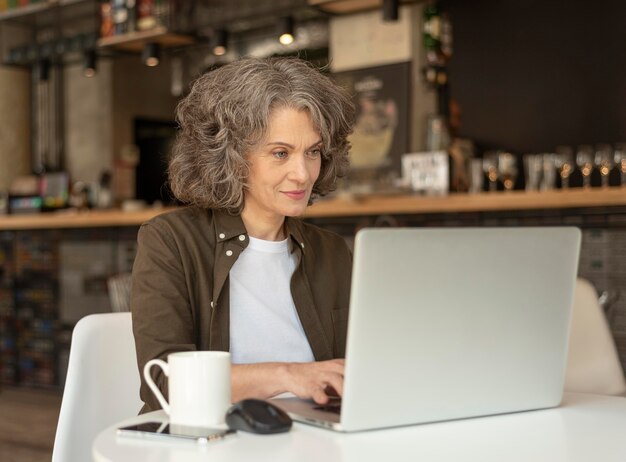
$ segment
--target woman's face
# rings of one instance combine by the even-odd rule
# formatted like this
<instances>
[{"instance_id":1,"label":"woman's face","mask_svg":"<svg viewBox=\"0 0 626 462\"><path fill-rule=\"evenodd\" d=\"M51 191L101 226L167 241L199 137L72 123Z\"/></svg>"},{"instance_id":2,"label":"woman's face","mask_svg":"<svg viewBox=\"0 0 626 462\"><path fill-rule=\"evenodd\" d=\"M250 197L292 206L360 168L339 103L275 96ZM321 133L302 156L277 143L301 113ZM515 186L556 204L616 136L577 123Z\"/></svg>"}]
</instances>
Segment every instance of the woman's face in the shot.
<instances>
[{"instance_id":1,"label":"woman's face","mask_svg":"<svg viewBox=\"0 0 626 462\"><path fill-rule=\"evenodd\" d=\"M265 222L280 220L286 216L298 216L305 212L313 186L319 175L321 166L321 137L314 127L308 112L287 108L277 108L271 112L266 137L247 154L250 169L246 184L244 212L248 219L261 220Z\"/></svg>"}]
</instances>

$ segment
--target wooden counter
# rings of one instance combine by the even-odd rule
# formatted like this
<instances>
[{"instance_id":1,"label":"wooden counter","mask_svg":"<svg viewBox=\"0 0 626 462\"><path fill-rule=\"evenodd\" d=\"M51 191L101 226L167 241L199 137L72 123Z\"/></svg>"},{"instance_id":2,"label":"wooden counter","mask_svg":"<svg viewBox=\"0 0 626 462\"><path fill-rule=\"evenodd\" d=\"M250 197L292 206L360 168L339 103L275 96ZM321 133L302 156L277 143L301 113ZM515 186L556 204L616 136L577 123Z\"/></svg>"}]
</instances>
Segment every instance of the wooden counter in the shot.
<instances>
[{"instance_id":1,"label":"wooden counter","mask_svg":"<svg viewBox=\"0 0 626 462\"><path fill-rule=\"evenodd\" d=\"M0 230L37 229L82 228L137 226L155 216L166 211L171 210L171 208L164 208L162 209L149 209L133 212L125 212L118 209L112 210L105 210L77 212L64 212L0 216Z\"/></svg>"},{"instance_id":2,"label":"wooden counter","mask_svg":"<svg viewBox=\"0 0 626 462\"><path fill-rule=\"evenodd\" d=\"M320 201L307 210L305 217L315 218L349 216L394 215L442 213L477 212L580 208L626 206L626 188L613 188L604 190L598 189L586 191L579 189L565 191L533 192L516 191L508 193L454 194L443 197L430 197L407 195L368 196L352 198L341 197ZM74 228L137 226L155 216L172 208L150 209L137 212L123 212L119 210L101 211L52 213L31 215L16 215L0 216L0 230Z\"/></svg>"},{"instance_id":3,"label":"wooden counter","mask_svg":"<svg viewBox=\"0 0 626 462\"><path fill-rule=\"evenodd\" d=\"M473 194L452 194L440 197L432 197L409 195L367 196L360 198L339 198L318 202L307 211L306 217L315 217L381 215L474 212L578 208L622 206L626 205L626 188L587 190L578 189L541 192L530 192L520 191Z\"/></svg>"}]
</instances>

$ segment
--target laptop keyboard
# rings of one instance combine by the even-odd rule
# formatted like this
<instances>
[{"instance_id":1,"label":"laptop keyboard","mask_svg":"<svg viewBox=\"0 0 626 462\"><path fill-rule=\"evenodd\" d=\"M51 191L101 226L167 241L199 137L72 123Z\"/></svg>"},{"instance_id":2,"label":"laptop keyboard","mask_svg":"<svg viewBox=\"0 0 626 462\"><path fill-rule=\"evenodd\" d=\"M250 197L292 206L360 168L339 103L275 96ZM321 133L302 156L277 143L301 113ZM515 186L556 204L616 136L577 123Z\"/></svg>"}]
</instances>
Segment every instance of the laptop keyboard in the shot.
<instances>
[{"instance_id":1,"label":"laptop keyboard","mask_svg":"<svg viewBox=\"0 0 626 462\"><path fill-rule=\"evenodd\" d=\"M324 405L315 406L314 409L317 410L334 413L339 415L341 412L341 402L333 402L335 403L331 403Z\"/></svg>"}]
</instances>

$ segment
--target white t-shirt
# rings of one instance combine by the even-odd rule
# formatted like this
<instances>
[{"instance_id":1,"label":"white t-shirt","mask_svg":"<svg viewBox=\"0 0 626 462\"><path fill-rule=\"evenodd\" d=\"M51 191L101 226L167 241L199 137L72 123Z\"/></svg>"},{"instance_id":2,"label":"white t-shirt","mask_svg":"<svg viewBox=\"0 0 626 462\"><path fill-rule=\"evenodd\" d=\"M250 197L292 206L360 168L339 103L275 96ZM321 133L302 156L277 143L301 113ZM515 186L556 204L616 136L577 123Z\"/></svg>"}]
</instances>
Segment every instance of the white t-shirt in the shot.
<instances>
[{"instance_id":1,"label":"white t-shirt","mask_svg":"<svg viewBox=\"0 0 626 462\"><path fill-rule=\"evenodd\" d=\"M297 264L297 257L289 252L288 240L280 241L266 241L250 237L249 244L236 261L230 271L230 347L232 364L244 364L262 362L306 362L315 360L296 310L290 290L290 281Z\"/></svg>"}]
</instances>

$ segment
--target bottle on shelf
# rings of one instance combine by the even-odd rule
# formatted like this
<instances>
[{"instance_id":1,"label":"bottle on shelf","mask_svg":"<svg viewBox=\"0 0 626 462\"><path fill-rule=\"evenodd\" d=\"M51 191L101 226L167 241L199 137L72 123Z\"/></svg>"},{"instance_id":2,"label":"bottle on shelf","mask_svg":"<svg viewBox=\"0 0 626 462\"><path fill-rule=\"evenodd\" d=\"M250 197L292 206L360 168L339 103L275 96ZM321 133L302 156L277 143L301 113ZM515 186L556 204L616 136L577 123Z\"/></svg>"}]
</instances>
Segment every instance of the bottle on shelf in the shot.
<instances>
[{"instance_id":1,"label":"bottle on shelf","mask_svg":"<svg viewBox=\"0 0 626 462\"><path fill-rule=\"evenodd\" d=\"M173 8L171 4L173 0L105 0L100 3L100 37L108 37L130 33L137 31L144 31L153 29L159 26L169 26L171 12Z\"/></svg>"},{"instance_id":2,"label":"bottle on shelf","mask_svg":"<svg viewBox=\"0 0 626 462\"><path fill-rule=\"evenodd\" d=\"M126 6L126 0L112 0L112 14L114 26L114 34L119 35L124 34L128 32L128 10Z\"/></svg>"},{"instance_id":3,"label":"bottle on shelf","mask_svg":"<svg viewBox=\"0 0 626 462\"><path fill-rule=\"evenodd\" d=\"M113 19L113 12L112 3L104 1L100 3L100 37L109 37L114 35L115 31Z\"/></svg>"},{"instance_id":4,"label":"bottle on shelf","mask_svg":"<svg viewBox=\"0 0 626 462\"><path fill-rule=\"evenodd\" d=\"M452 26L447 17L443 16L438 2L424 6L423 15L423 40L425 52L426 64L424 71L424 75L427 82L434 87L438 87L443 85L447 85L448 79L446 63L450 58L452 54Z\"/></svg>"}]
</instances>

